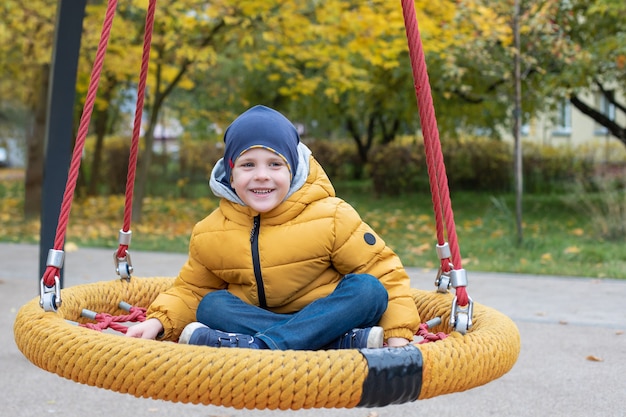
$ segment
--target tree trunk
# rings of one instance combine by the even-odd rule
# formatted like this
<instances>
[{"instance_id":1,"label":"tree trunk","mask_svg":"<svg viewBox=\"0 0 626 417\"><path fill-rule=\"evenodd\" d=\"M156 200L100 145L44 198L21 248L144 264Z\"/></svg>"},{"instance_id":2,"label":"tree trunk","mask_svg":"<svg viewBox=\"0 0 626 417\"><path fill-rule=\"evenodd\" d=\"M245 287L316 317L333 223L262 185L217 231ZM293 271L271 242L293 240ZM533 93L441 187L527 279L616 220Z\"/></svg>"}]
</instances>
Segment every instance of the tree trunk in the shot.
<instances>
[{"instance_id":1,"label":"tree trunk","mask_svg":"<svg viewBox=\"0 0 626 417\"><path fill-rule=\"evenodd\" d=\"M93 156L92 155L91 172L89 180L87 194L92 196L97 194L97 189L100 179L101 164L104 145L104 138L107 132L108 112L105 108L105 110L97 112L94 124L94 132L96 139Z\"/></svg>"},{"instance_id":2,"label":"tree trunk","mask_svg":"<svg viewBox=\"0 0 626 417\"><path fill-rule=\"evenodd\" d=\"M570 102L581 112L591 118L596 122L607 129L610 134L619 140L622 144L626 146L626 127L621 126L615 121L611 119L601 112L595 109L587 104L574 94L570 96ZM615 102L616 108L621 110L624 107Z\"/></svg>"},{"instance_id":3,"label":"tree trunk","mask_svg":"<svg viewBox=\"0 0 626 417\"><path fill-rule=\"evenodd\" d=\"M368 161L368 155L373 139L374 124L375 122L373 117L369 119L365 143L363 140L356 122L351 116L346 121L346 128L350 133L357 147L357 151L359 156L359 160L355 162L353 177L358 180L363 177L364 168Z\"/></svg>"},{"instance_id":4,"label":"tree trunk","mask_svg":"<svg viewBox=\"0 0 626 417\"><path fill-rule=\"evenodd\" d=\"M521 54L520 29L519 25L520 9L519 0L515 0L513 25L515 49L514 64L514 82L515 86L514 111L514 129L513 129L515 148L514 154L515 160L515 180L516 202L516 218L517 240L518 245L521 245L523 241L523 220L522 211L523 189L522 145L521 140L522 99L521 82Z\"/></svg>"},{"instance_id":5,"label":"tree trunk","mask_svg":"<svg viewBox=\"0 0 626 417\"><path fill-rule=\"evenodd\" d=\"M394 141L398 130L400 126L400 120L396 117L394 117L391 123L391 127L388 127L382 115L378 115L378 122L381 128L382 134L382 144L386 145Z\"/></svg>"},{"instance_id":6,"label":"tree trunk","mask_svg":"<svg viewBox=\"0 0 626 417\"><path fill-rule=\"evenodd\" d=\"M97 195L97 187L100 182L101 172L101 165L103 157L104 141L106 135L109 131L110 121L110 107L108 104L104 109L94 111L94 132L96 139L91 166L91 174L89 179L87 195ZM104 90L101 96L103 101L107 103L111 103L112 99L117 83L116 79L108 79L103 89Z\"/></svg>"},{"instance_id":7,"label":"tree trunk","mask_svg":"<svg viewBox=\"0 0 626 417\"><path fill-rule=\"evenodd\" d=\"M34 121L31 130L27 132L26 142L27 144L27 157L25 183L24 217L27 219L39 218L41 211L41 195L43 179L45 144L46 119L47 109L47 99L50 79L49 76L50 71L48 63L41 66L39 80L38 97L34 104L32 111Z\"/></svg>"},{"instance_id":8,"label":"tree trunk","mask_svg":"<svg viewBox=\"0 0 626 417\"><path fill-rule=\"evenodd\" d=\"M132 210L132 222L141 223L141 216L143 204L143 199L146 194L146 188L149 177L149 172L152 160L154 139L154 131L158 119L158 115L163 101L156 99L151 112L149 122L144 137L144 142L145 146L137 165L137 173L134 188Z\"/></svg>"},{"instance_id":9,"label":"tree trunk","mask_svg":"<svg viewBox=\"0 0 626 417\"><path fill-rule=\"evenodd\" d=\"M185 58L179 67L178 72L168 84L164 86L162 76L163 72L163 68L161 64L157 64L155 71L156 75L156 81L153 87L154 95L154 99L151 111L148 127L144 136L145 144L144 150L138 164L138 171L135 182L132 209L132 221L137 222L141 222L141 215L143 204L143 199L146 193L146 189L152 158L152 149L154 141L154 131L158 118L160 112L165 100L179 83L187 72L194 61ZM227 27L225 21L222 19L217 21L206 36L197 45L198 52L211 45L216 35Z\"/></svg>"}]
</instances>

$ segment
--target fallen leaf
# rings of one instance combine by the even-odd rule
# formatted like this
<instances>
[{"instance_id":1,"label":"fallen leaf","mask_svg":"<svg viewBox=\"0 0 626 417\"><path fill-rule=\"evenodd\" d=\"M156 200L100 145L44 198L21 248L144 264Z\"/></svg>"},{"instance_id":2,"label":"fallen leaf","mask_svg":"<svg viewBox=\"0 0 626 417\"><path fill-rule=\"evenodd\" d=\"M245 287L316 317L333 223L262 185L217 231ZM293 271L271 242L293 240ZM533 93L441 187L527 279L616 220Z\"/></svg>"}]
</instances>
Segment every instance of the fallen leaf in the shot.
<instances>
[{"instance_id":1,"label":"fallen leaf","mask_svg":"<svg viewBox=\"0 0 626 417\"><path fill-rule=\"evenodd\" d=\"M570 246L564 250L564 254L577 254L581 252L580 248L579 248L575 246Z\"/></svg>"},{"instance_id":2,"label":"fallen leaf","mask_svg":"<svg viewBox=\"0 0 626 417\"><path fill-rule=\"evenodd\" d=\"M568 322L564 320L560 320L559 323L559 324L563 325L567 325L568 323Z\"/></svg>"},{"instance_id":3,"label":"fallen leaf","mask_svg":"<svg viewBox=\"0 0 626 417\"><path fill-rule=\"evenodd\" d=\"M603 360L603 359L593 355L590 355L586 357L587 360L597 362L602 362Z\"/></svg>"},{"instance_id":4,"label":"fallen leaf","mask_svg":"<svg viewBox=\"0 0 626 417\"><path fill-rule=\"evenodd\" d=\"M427 243L423 243L417 247L413 247L410 249L411 253L418 255L421 255L427 251L432 249L432 244Z\"/></svg>"},{"instance_id":5,"label":"fallen leaf","mask_svg":"<svg viewBox=\"0 0 626 417\"><path fill-rule=\"evenodd\" d=\"M545 253L541 255L541 263L543 264L547 263L552 262L553 258L551 254L552 253Z\"/></svg>"},{"instance_id":6,"label":"fallen leaf","mask_svg":"<svg viewBox=\"0 0 626 417\"><path fill-rule=\"evenodd\" d=\"M67 242L64 247L65 252L67 252L68 253L77 251L79 248L77 244L73 242Z\"/></svg>"}]
</instances>

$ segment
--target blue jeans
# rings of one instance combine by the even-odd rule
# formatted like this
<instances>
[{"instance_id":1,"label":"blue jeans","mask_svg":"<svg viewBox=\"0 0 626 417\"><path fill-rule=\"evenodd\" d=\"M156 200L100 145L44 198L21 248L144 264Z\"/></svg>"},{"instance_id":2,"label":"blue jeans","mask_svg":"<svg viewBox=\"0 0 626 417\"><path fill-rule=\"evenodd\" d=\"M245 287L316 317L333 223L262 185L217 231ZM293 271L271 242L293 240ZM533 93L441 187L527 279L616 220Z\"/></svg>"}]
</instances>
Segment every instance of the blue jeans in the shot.
<instances>
[{"instance_id":1,"label":"blue jeans","mask_svg":"<svg viewBox=\"0 0 626 417\"><path fill-rule=\"evenodd\" d=\"M386 309L388 301L387 291L377 278L368 274L347 274L340 282L332 293L311 303L298 312L289 314L278 314L247 303L225 290L214 291L206 295L199 304L196 315L198 321L214 329L229 332L251 335L262 340L272 349L314 350L323 348L354 328L365 328L377 325Z\"/></svg>"}]
</instances>

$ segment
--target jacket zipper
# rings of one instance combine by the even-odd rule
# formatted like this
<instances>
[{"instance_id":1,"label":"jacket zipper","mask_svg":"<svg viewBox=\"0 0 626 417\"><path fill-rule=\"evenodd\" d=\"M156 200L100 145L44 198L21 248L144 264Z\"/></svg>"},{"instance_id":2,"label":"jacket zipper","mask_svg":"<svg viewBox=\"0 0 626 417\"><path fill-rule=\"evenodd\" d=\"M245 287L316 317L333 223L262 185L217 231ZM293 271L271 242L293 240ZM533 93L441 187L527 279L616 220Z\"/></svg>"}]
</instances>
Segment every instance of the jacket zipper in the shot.
<instances>
[{"instance_id":1,"label":"jacket zipper","mask_svg":"<svg viewBox=\"0 0 626 417\"><path fill-rule=\"evenodd\" d=\"M267 308L267 304L261 270L259 250L258 240L260 225L260 215L256 215L253 220L253 225L250 236L251 247L253 267L257 287L259 303L260 307L265 309Z\"/></svg>"}]
</instances>

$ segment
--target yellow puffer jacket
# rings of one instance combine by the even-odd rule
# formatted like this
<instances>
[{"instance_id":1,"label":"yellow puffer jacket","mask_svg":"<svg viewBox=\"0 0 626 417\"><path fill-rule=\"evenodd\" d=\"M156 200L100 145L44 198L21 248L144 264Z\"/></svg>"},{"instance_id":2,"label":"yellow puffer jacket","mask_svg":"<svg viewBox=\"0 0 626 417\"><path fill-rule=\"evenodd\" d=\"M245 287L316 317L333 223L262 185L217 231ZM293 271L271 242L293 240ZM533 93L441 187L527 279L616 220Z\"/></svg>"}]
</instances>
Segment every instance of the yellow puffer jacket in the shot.
<instances>
[{"instance_id":1,"label":"yellow puffer jacket","mask_svg":"<svg viewBox=\"0 0 626 417\"><path fill-rule=\"evenodd\" d=\"M388 291L390 303L379 324L385 329L385 339L392 337L412 338L419 326L419 315L409 292L410 280L399 258L361 218L350 205L337 197L329 179L319 164L311 156L309 174L304 185L272 211L259 215L248 207L222 199L218 208L194 227L190 242L189 257L170 290L159 295L149 308L148 317L159 319L164 327L163 339L176 340L186 324L194 321L198 303L211 290L226 289L246 302L258 306L264 303L265 308L278 313L290 313L298 311L316 299L329 295L335 288L343 276L349 273L368 273L379 278ZM251 237L258 233L259 257L265 301L260 297L253 267L253 253Z\"/></svg>"}]
</instances>

